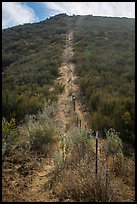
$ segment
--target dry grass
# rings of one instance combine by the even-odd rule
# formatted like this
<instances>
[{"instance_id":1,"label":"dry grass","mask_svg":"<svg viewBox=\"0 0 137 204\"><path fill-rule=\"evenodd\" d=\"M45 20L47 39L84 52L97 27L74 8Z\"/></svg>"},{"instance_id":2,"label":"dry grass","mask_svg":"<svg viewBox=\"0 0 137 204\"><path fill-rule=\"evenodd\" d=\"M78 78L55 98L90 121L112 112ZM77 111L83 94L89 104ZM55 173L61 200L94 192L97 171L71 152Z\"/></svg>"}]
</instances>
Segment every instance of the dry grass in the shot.
<instances>
[{"instance_id":1,"label":"dry grass","mask_svg":"<svg viewBox=\"0 0 137 204\"><path fill-rule=\"evenodd\" d=\"M130 161L125 159L121 165L121 170L119 161L114 160L114 164L112 157L109 158L109 162L107 180L106 179L106 164L104 159L100 160L98 164L98 174L96 175L95 165L95 161L94 157L89 163L88 157L85 157L78 162L73 159L69 157L69 159L63 163L61 165L54 173L55 173L51 182L52 182L51 188L55 197L56 197L61 201L84 202L123 202L130 201L128 202L134 201L135 188L134 167L134 162L130 160ZM120 170L120 173L116 172ZM123 171L123 176L122 174Z\"/></svg>"},{"instance_id":2,"label":"dry grass","mask_svg":"<svg viewBox=\"0 0 137 204\"><path fill-rule=\"evenodd\" d=\"M103 144L101 138L98 145L102 144L102 148L100 145L99 147L98 162L98 172L96 176L96 159L94 138L86 138L87 133L85 129L81 131L76 127L65 135L64 140L64 148L68 141L69 144L69 150L64 160L60 157L59 165L56 167L51 186L54 196L58 198L60 201L95 202L113 202L130 201L134 201L134 177L135 171L134 166L134 160L125 158L121 151L108 155L108 165L106 165L106 141L103 140Z\"/></svg>"},{"instance_id":3,"label":"dry grass","mask_svg":"<svg viewBox=\"0 0 137 204\"><path fill-rule=\"evenodd\" d=\"M58 172L58 174L56 177L53 187L53 193L58 197L60 201L69 200L73 201L92 202L101 202L116 201L116 196L108 182L108 186L106 189L106 181L105 174L102 174L101 170L98 174L98 178L96 178L95 169L93 165L89 165L86 160L81 160L80 164L75 165L75 167L72 165L66 168L62 169L62 171Z\"/></svg>"}]
</instances>

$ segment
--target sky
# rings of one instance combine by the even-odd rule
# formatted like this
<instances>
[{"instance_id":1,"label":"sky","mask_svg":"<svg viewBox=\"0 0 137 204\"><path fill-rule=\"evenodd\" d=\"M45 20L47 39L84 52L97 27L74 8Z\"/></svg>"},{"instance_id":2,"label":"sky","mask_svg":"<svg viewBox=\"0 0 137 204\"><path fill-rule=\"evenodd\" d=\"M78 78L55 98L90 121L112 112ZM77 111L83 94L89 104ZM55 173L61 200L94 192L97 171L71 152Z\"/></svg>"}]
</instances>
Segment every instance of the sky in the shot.
<instances>
[{"instance_id":1,"label":"sky","mask_svg":"<svg viewBox=\"0 0 137 204\"><path fill-rule=\"evenodd\" d=\"M60 13L65 13L68 15L84 15L103 16L120 17L135 18L135 2L2 2L2 29L15 26L24 24L25 23L33 23L41 21L46 19L52 16L56 15Z\"/></svg>"}]
</instances>

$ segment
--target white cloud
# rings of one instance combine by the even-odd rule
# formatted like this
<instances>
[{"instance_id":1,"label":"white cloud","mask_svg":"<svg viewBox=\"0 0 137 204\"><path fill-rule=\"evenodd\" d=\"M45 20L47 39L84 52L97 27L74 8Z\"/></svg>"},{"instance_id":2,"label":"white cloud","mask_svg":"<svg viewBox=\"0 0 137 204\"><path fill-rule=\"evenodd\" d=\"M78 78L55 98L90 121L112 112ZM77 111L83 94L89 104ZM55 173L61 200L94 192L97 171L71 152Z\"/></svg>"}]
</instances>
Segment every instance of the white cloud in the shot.
<instances>
[{"instance_id":1,"label":"white cloud","mask_svg":"<svg viewBox=\"0 0 137 204\"><path fill-rule=\"evenodd\" d=\"M58 13L65 13L69 15L75 14L76 15L86 15L91 14L95 16L105 16L122 17L135 18L135 2L43 2L44 5L50 9L54 15Z\"/></svg>"},{"instance_id":2,"label":"white cloud","mask_svg":"<svg viewBox=\"0 0 137 204\"><path fill-rule=\"evenodd\" d=\"M27 23L31 23L36 21L38 19L35 14L33 10L34 9L32 9L25 4L23 4L20 2L2 2L2 28L6 28L21 24Z\"/></svg>"},{"instance_id":3,"label":"white cloud","mask_svg":"<svg viewBox=\"0 0 137 204\"><path fill-rule=\"evenodd\" d=\"M45 9L45 16L47 16L46 14L50 15L55 15L61 13L65 13L69 15L74 15L72 14L79 15L86 15L91 14L95 16L105 16L124 17L135 18L135 2L34 2L36 3L40 3ZM27 23L31 23L39 21L39 19L36 15L34 11L31 7L27 5L27 2L2 2L2 28L6 28L21 24ZM39 16L40 18L40 14L39 12Z\"/></svg>"}]
</instances>

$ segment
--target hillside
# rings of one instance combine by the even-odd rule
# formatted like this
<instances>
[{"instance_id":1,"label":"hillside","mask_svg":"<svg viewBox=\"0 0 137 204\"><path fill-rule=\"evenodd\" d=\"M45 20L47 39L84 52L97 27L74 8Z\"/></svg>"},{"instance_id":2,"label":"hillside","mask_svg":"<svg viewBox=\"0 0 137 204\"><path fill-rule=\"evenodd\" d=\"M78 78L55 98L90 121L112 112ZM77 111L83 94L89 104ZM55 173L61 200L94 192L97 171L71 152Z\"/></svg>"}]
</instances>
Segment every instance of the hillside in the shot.
<instances>
[{"instance_id":1,"label":"hillside","mask_svg":"<svg viewBox=\"0 0 137 204\"><path fill-rule=\"evenodd\" d=\"M3 177L2 181L3 189L3 201L22 201L20 202L57 201L78 201L102 202L135 201L135 190L134 121L135 72L134 45L135 32L134 29L134 19L101 17L87 16L68 16L64 14L60 14L42 22L34 24L28 24L3 30L2 35L2 51L3 55L2 80L2 100L3 106L2 135L2 145ZM96 131L99 131L99 140L95 139Z\"/></svg>"},{"instance_id":2,"label":"hillside","mask_svg":"<svg viewBox=\"0 0 137 204\"><path fill-rule=\"evenodd\" d=\"M97 17L93 17L88 16L84 17L77 17L73 20L74 34L74 42L75 50L74 61L76 65L76 70L77 74L80 78L79 81L82 99L84 95L84 100L91 113L91 125L94 130L98 130L102 131L106 128L112 127L119 131L120 131L123 141L134 144L134 139L135 101L135 29L135 22L133 19L119 18Z\"/></svg>"},{"instance_id":3,"label":"hillside","mask_svg":"<svg viewBox=\"0 0 137 204\"><path fill-rule=\"evenodd\" d=\"M73 27L74 33L74 47L75 53L72 59L76 66L77 75L80 77L79 82L81 93L81 97L91 113L91 127L95 130L102 130L105 128L113 127L121 132L123 139L134 144L134 117L135 67L135 59L134 55L135 47L135 34L134 19L101 17L85 16L87 17L77 16L69 17L65 15L59 15L55 17L42 22L31 25L18 26L14 28L3 30L2 41L2 51L3 55L2 60L3 68L3 87L2 96L3 116L9 120L13 117L18 121L22 120L27 114L34 114L43 107L43 98L52 100L56 100L56 95L63 89L62 84L53 84L54 79L58 77L58 69L62 61L61 57L62 51L65 45L65 35L69 27L68 22ZM51 86L55 87L54 92L50 92Z\"/></svg>"},{"instance_id":4,"label":"hillside","mask_svg":"<svg viewBox=\"0 0 137 204\"><path fill-rule=\"evenodd\" d=\"M43 98L51 100L56 100L56 95L60 92L61 88L61 84L53 84L55 79L58 75L58 69L61 64L62 60L61 55L64 48L65 42L65 36L67 29L67 16L57 16L42 22L31 25L32 24L27 24L23 26L19 26L9 29L3 30L2 35L2 63L3 75L2 82L3 86L2 95L3 116L9 121L14 116L18 122L24 119L27 114L36 114L39 109L42 109L43 105ZM53 85L55 88L54 93L53 91L51 95L50 89ZM64 19L64 23L60 22L62 17Z\"/></svg>"}]
</instances>

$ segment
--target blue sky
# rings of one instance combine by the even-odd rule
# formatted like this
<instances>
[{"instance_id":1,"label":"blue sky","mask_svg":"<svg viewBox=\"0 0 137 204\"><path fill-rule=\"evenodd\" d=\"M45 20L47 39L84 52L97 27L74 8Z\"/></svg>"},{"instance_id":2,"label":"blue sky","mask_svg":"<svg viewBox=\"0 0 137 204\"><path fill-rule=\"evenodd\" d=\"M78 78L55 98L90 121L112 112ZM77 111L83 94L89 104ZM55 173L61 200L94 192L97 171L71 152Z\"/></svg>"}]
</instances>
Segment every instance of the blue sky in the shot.
<instances>
[{"instance_id":1,"label":"blue sky","mask_svg":"<svg viewBox=\"0 0 137 204\"><path fill-rule=\"evenodd\" d=\"M27 2L27 5L33 9L36 15L39 19L40 21L43 20L44 20L49 17L51 13L50 9L49 9L44 6L43 5L42 3L38 2Z\"/></svg>"},{"instance_id":2,"label":"blue sky","mask_svg":"<svg viewBox=\"0 0 137 204\"><path fill-rule=\"evenodd\" d=\"M88 15L90 14L94 16L105 16L120 17L135 18L135 2L2 2L2 29L6 28L24 24L25 23L33 23L38 22L55 15L61 13L65 13L69 15Z\"/></svg>"}]
</instances>

